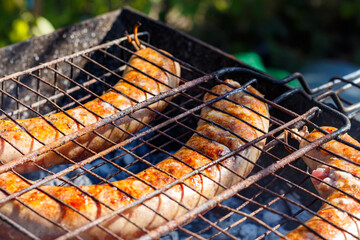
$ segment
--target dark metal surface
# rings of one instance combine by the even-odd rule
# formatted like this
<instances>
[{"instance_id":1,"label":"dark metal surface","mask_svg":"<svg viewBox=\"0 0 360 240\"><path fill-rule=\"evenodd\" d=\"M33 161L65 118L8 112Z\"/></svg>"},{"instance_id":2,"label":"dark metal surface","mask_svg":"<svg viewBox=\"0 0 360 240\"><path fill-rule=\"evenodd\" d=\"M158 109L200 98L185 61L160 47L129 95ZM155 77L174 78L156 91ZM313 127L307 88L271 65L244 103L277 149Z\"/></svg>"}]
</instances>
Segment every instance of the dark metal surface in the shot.
<instances>
[{"instance_id":1,"label":"dark metal surface","mask_svg":"<svg viewBox=\"0 0 360 240\"><path fill-rule=\"evenodd\" d=\"M123 33L120 28L118 33L115 30L111 31L112 28L118 27L116 20L121 11L115 11L80 23L66 28L60 29L50 34L36 38L32 38L22 42L6 47L0 49L0 76L4 76L33 67L42 63L50 61L73 53L82 50L87 49L108 40L119 38Z\"/></svg>"}]
</instances>

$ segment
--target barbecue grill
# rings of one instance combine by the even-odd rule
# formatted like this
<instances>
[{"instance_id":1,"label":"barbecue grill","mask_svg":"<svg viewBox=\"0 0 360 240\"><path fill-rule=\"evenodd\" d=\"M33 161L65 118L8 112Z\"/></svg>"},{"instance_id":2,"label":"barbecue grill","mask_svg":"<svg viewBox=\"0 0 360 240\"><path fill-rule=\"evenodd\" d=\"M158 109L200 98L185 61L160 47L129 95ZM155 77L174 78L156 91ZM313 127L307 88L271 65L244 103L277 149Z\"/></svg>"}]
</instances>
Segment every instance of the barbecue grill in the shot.
<instances>
[{"instance_id":1,"label":"barbecue grill","mask_svg":"<svg viewBox=\"0 0 360 240\"><path fill-rule=\"evenodd\" d=\"M274 239L285 234L314 215L325 200L318 196L310 180L310 175L306 166L300 158L313 149L345 132L358 139L360 135L359 102L350 102L346 97L348 92L359 91L360 71L342 77L338 77L315 89L310 89L301 74L295 73L281 80L276 80L256 70L215 48L148 18L131 9L126 8L61 30L49 35L29 40L0 50L2 75L0 82L1 119L10 119L16 123L16 119L43 116L50 113L67 110L95 98L117 82L130 56L134 53L134 49L124 35L125 31L131 32L137 22L143 23L139 35L142 44L155 50L163 49L171 53L182 68L181 82L180 86L106 118L99 118L98 122L21 157L21 162L31 161L42 154L53 151L66 142L72 141L77 144L76 138L90 132L98 134L98 129L126 116L131 117L134 112L159 101L168 101L169 106L162 112L155 112L157 117L150 125L143 123L144 129L119 143L111 143L109 148L97 153L87 149L91 156L77 163L70 158L67 165L46 169L39 166L39 171L23 175L28 179L36 180L30 187L19 193L8 194L6 198L0 200L0 205L18 198L22 193L45 185L74 186L96 184L109 184L113 181L123 179L151 166L171 155L183 145L195 131L196 125L201 118L199 113L202 108L212 103L202 101L203 94L210 91L211 87L230 77L243 85L239 90L251 95L246 86L252 85L266 96L260 99L270 106L270 131L263 136L268 139L261 156L250 175L242 181L193 209L188 209L186 214L175 219L166 219L166 224L154 229L141 229L144 233L142 239L158 238L171 239L235 239L239 238L254 239ZM130 207L143 204L148 199L178 183L183 183L186 178L181 178L143 198L136 199L128 206L94 221L88 220L87 224L77 229L67 229L55 222L51 223L62 230L64 234L57 239L82 239L80 234L92 227L101 228L109 237L118 238L101 223L116 215L120 215ZM316 130L323 125L330 125L340 129L299 150L297 144L286 138L284 132L304 125ZM1 221L27 238L38 239L31 231L4 214L0 214ZM215 164L221 164L221 158L190 173L186 177L199 173ZM299 81L303 88L295 90L286 84L291 81ZM1 171L11 170L20 163L16 160L14 164L1 166ZM254 142L249 142L230 154L235 155ZM217 96L217 100L227 98L231 93ZM171 102L165 99L170 96L176 96Z\"/></svg>"}]
</instances>

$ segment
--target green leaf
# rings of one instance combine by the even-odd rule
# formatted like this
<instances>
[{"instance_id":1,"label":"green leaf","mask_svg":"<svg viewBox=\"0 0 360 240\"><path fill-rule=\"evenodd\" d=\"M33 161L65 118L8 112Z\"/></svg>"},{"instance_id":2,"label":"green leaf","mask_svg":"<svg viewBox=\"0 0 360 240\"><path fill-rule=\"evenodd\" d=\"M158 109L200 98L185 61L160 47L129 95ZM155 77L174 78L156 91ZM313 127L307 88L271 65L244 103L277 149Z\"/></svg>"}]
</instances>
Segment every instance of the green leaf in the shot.
<instances>
[{"instance_id":1,"label":"green leaf","mask_svg":"<svg viewBox=\"0 0 360 240\"><path fill-rule=\"evenodd\" d=\"M21 19L17 19L13 21L12 25L13 27L10 33L9 32L9 37L12 42L17 42L25 40L29 38L30 37L29 30L29 24L25 21Z\"/></svg>"},{"instance_id":2,"label":"green leaf","mask_svg":"<svg viewBox=\"0 0 360 240\"><path fill-rule=\"evenodd\" d=\"M38 36L51 33L52 32L55 30L52 24L45 18L40 16L41 17L37 17L35 21L35 25L32 29L32 33L36 36Z\"/></svg>"},{"instance_id":3,"label":"green leaf","mask_svg":"<svg viewBox=\"0 0 360 240\"><path fill-rule=\"evenodd\" d=\"M246 52L242 53L238 53L234 54L235 57L253 67L264 72L266 72L266 71L265 67L261 58L257 53L253 52Z\"/></svg>"},{"instance_id":4,"label":"green leaf","mask_svg":"<svg viewBox=\"0 0 360 240\"><path fill-rule=\"evenodd\" d=\"M276 68L267 67L267 73L271 76L277 79L281 79L290 75L290 73L288 71Z\"/></svg>"}]
</instances>

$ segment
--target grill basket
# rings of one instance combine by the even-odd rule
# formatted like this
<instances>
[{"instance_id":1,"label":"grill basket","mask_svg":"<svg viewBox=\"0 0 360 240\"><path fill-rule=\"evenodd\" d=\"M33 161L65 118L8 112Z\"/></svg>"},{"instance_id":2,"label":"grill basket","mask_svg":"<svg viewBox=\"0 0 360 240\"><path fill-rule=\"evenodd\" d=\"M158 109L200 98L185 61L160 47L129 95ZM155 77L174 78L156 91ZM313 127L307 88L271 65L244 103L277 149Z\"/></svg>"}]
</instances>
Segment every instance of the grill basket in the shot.
<instances>
[{"instance_id":1,"label":"grill basket","mask_svg":"<svg viewBox=\"0 0 360 240\"><path fill-rule=\"evenodd\" d=\"M52 151L56 154L57 148L66 142L72 141L77 144L76 138L90 132L100 135L97 130L122 118L129 117L139 109L147 108L158 101L167 101L169 105L163 112L155 112L157 118L150 124L142 123L144 129L135 134L129 134L129 138L119 143L109 142L111 146L102 152L96 153L81 145L92 155L79 163L67 158L69 164L46 169L39 166L39 171L23 175L28 179L34 180L31 186L18 193L9 194L0 201L0 205L15 200L24 193L33 189L41 190L40 185L72 186L82 191L78 186L96 184L108 184L112 186L111 182L126 178L161 161L180 149L196 130L196 124L201 119L200 110L212 103L203 101L203 97L213 86L224 83L225 79L230 78L241 83L242 87L227 94L218 96L216 100L225 99L237 90L252 95L246 88L251 85L266 95L259 99L267 103L270 109L270 130L265 136L267 141L260 158L249 176L220 194L193 209L189 209L185 215L175 219L166 219L167 223L155 229L141 229L144 233L143 239L163 237L165 239L239 239L274 239L282 236L314 215L325 200L318 195L311 182L311 176L301 157L314 149L348 131L355 139L360 125L357 119L359 111L359 103L348 102L340 93L359 88L357 73L341 78L332 79L329 83L315 89L309 89L301 74L294 74L284 79L277 81L266 75L245 67L224 68L210 73L186 57L187 53L179 57L175 54L173 59L181 64L182 70L180 86L106 118L99 117L99 122L23 156L21 162L31 161L39 155ZM130 57L136 52L124 37L86 49L65 57L61 57L36 67L0 78L1 105L1 119L8 119L17 123L17 119L36 117L44 118L45 115L57 112L63 112L98 97L118 81ZM50 223L63 230L63 235L58 239L81 239L81 233L92 227L98 227L110 237L117 238L111 231L101 224L114 215L120 215L130 207L143 204L146 200L185 180L181 178L143 198L134 199L130 205L121 209L113 209L110 214L93 221L80 213L89 222L80 228L69 230L55 222ZM300 129L304 124L311 129L318 129L325 124L337 127L338 131L331 133L300 150L297 144L290 139L286 139L284 132L296 128ZM1 212L0 217L2 222L30 239L39 239L29 230ZM160 51L156 43L151 43L152 35L148 32L140 32L139 36L143 45ZM186 177L198 174L206 176L201 172L215 164L221 163L220 159L200 169L196 169ZM285 84L294 80L301 81L304 90L290 88ZM2 171L11 171L19 162L1 167ZM249 142L240 149L230 154L235 155L248 146L253 145L258 139L253 142ZM171 96L176 96L171 102L165 99ZM85 190L83 194L91 196ZM24 208L30 207L22 203Z\"/></svg>"}]
</instances>

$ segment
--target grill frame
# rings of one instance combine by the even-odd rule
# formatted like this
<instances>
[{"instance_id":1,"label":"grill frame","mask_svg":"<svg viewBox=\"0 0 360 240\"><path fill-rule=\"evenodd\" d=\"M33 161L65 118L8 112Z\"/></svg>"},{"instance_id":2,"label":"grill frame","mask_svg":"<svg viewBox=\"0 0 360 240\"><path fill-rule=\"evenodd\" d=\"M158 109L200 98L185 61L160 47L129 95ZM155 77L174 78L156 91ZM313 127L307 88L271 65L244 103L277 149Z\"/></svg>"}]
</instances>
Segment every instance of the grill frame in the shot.
<instances>
[{"instance_id":1,"label":"grill frame","mask_svg":"<svg viewBox=\"0 0 360 240\"><path fill-rule=\"evenodd\" d=\"M131 108L123 112L119 112L119 114L115 114L104 121L100 120L97 124L88 128L84 128L85 132L94 130L103 125L102 124L110 123L115 120L124 115L129 114L133 112L138 109L145 107L151 104L151 101L157 101L161 99L164 99L169 96L176 94L188 94L181 91L187 89L191 86L194 86L203 81L205 81L203 78L208 78L206 81L216 78L215 82L220 82L221 84L222 80L218 79L221 75L231 74L231 69L222 70L218 72L209 71L209 67L210 68L215 66L204 66L207 64L203 61L198 62L201 54L195 53L193 58L187 55L192 52L188 52L186 51L202 48L204 52L204 48L210 56L210 60L217 59L225 59L217 66L221 66L223 65L227 66L238 65L245 67L242 71L244 71L246 76L245 79L251 76L256 76L260 79L257 79L262 83L257 83L258 86L260 86L260 90L264 90L268 93L268 95L272 102L276 103L285 104L285 109L291 109L293 104L298 104L296 103L287 103L288 97L293 95L300 96L306 101L304 109L297 109L301 112L298 114L308 114L302 110L309 109L309 106L319 105L321 109L326 110L333 112L330 108L312 99L302 91L296 89L294 90L288 87L285 83L294 79L300 78L299 82L304 82L299 74L295 74L287 78L282 81L276 81L270 78L264 74L254 70L245 65L240 62L235 60L227 55L216 49L205 44L173 30L176 34L172 37L176 39L181 34L181 39L185 38L189 40L188 44L190 45L185 52L180 53L183 49L180 48L168 49L168 45L175 42L172 40L168 40L169 36L159 41L153 39L161 39L161 34L157 34L151 35L160 29L167 29L167 27L161 24L152 21L147 19L143 25L143 28L146 29L146 25L150 26L151 31L147 35L152 37L147 40L151 42L154 41L156 42L156 48L163 48L163 44L165 45L165 49L174 54L178 59L187 59L181 62L184 68L191 68L197 74L202 75L202 77L189 81L179 87L159 96L155 97L150 101L142 104L138 104L135 108ZM189 214L182 218L183 222L175 220L169 224L176 222L176 226L182 231L188 234L193 234L194 237L200 238L200 236L181 226L182 225L196 217L200 218L204 221L208 220L211 227L215 229L229 237L233 236L225 230L215 224L211 224L207 218L203 216L203 211L208 210L215 205L219 207L228 208L228 206L220 204L220 200L224 200L228 198L232 195L237 195L238 198L242 196L236 193L247 185L255 184L266 175L258 172L252 175L247 179L251 179L236 185L235 185L233 189L229 189L231 193L225 193L226 196L216 202L212 201L210 204L208 203L201 206L200 209L193 210ZM139 15L128 9L122 11L120 17L121 21L125 21L125 19L127 23L130 17L132 22L137 22L138 19L143 20L147 17ZM125 141L119 145L114 145L114 148L110 148L104 152L101 153L102 156L110 152L116 148L120 148L131 142L132 140L140 138L141 136L145 136L148 132L144 131ZM268 172L268 174L272 174L278 169L295 160L295 156L300 157L303 153L298 152L292 157L282 158L281 164L277 164L275 168ZM46 182L55 178L60 177L62 181L66 182L71 184L71 180L70 182L62 178L63 171L58 173L52 176L53 177L48 177L36 183L32 188L36 188ZM350 126L346 124L346 126L340 131L334 134L327 135L322 141L328 141L336 137L342 132L347 131ZM54 144L41 152L35 152L25 157L31 159L39 155L40 154L53 149L58 145ZM147 237L157 237L163 234L171 229L169 228L161 231L157 230L151 231ZM272 139L276 142L273 144L268 144L267 147L268 149L276 147L276 143L281 145L285 145L280 134L279 136L278 134L279 142L275 141L275 137ZM19 75L23 74L28 71L35 71L38 69L34 67L34 69L19 73L6 78L15 78ZM246 217L250 219L256 220L259 224L263 224L250 214L246 215L245 213L241 213ZM4 221L9 223L12 221L0 213L0 218ZM74 135L68 137L67 141L74 140L78 135L74 134ZM73 167L68 168L67 172L72 170L79 166L78 164L74 164ZM88 161L94 160L100 155L96 153L93 158L88 158ZM319 141L314 144L313 148L318 147L322 142ZM14 226L18 227L18 230L25 231L15 223L10 223ZM276 86L275 93L271 93L271 90L265 90L267 89L274 89L273 86ZM303 175L307 175L307 178L309 178L309 174L304 171ZM180 40L176 40L176 44L182 44ZM176 122L175 121L179 119L173 118L169 120ZM196 46L191 46L191 41L192 43L196 42ZM80 165L84 165L88 162L83 161ZM307 92L306 83L305 81L304 88ZM159 130L163 125L157 125ZM2 203L11 198L0 201ZM164 116L164 115L158 112L159 116ZM267 208L266 206L262 205L261 208ZM131 28L131 24L129 24L127 28ZM62 61L65 59L58 59L57 61ZM157 129L151 128L153 132ZM65 236L71 236L69 235L64 235L63 237L65 240ZM148 42L141 42L146 45ZM184 82L190 79L183 79ZM203 91L206 91L206 88L202 88ZM355 119L351 119L352 122L356 121ZM7 169L0 167L0 169L7 170ZM317 125L321 123L313 122ZM155 47L151 45L147 45L150 47ZM282 97L278 97L283 94L285 94ZM190 114L196 114L194 109L194 112ZM175 53L171 51L175 49ZM175 54L179 52L179 56ZM0 81L4 82L4 78ZM10 168L14 168L13 164ZM12 198L16 198L15 194ZM36 239L36 235L32 237ZM276 120L272 119L273 123ZM28 235L31 236L31 231ZM276 230L268 230L271 231L277 231ZM131 18L135 15L135 18ZM240 77L240 81L243 79ZM310 92L310 93L314 94L314 92ZM56 143L60 145L60 142ZM96 225L96 223L92 223L92 224ZM239 210L237 213L240 214ZM292 145L287 145L290 147ZM181 119L181 116L178 118ZM113 43L109 43L110 45ZM210 72L210 74L206 74ZM321 120L317 119L321 122ZM289 126L293 124L289 124ZM305 151L306 149L301 151ZM235 213L234 209L232 209ZM293 219L291 220L297 221ZM316 196L315 194L312 195Z\"/></svg>"}]
</instances>

